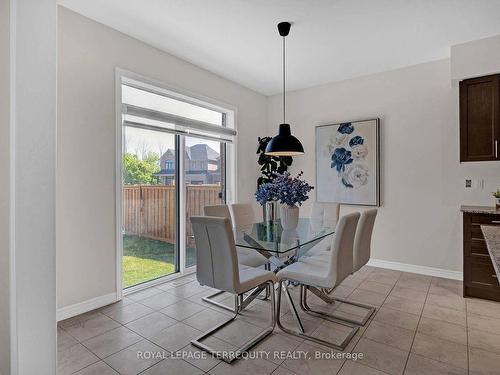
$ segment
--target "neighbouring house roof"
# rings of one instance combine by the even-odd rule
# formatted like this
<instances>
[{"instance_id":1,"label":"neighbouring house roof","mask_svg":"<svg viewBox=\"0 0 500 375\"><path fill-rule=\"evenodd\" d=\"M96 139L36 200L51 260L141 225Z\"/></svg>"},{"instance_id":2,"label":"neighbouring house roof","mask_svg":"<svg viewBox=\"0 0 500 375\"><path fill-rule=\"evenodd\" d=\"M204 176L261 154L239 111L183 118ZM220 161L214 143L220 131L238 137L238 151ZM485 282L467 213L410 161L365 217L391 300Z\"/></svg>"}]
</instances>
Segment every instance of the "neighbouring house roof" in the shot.
<instances>
[{"instance_id":1,"label":"neighbouring house roof","mask_svg":"<svg viewBox=\"0 0 500 375\"><path fill-rule=\"evenodd\" d=\"M195 160L202 161L206 160L211 161L218 161L220 156L218 152L214 150L206 144L197 144L186 148L186 158L189 160ZM161 159L164 160L175 160L175 155L174 150L168 149L163 155Z\"/></svg>"}]
</instances>

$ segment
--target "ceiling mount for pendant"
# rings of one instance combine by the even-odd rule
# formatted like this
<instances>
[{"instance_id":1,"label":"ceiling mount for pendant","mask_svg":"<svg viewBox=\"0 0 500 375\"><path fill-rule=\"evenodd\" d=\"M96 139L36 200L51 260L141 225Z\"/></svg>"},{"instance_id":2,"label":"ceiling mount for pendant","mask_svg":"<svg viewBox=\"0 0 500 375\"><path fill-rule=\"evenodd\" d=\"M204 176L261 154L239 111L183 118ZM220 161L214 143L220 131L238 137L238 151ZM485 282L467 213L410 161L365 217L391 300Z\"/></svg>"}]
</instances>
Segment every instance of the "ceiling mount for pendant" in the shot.
<instances>
[{"instance_id":1,"label":"ceiling mount for pendant","mask_svg":"<svg viewBox=\"0 0 500 375\"><path fill-rule=\"evenodd\" d=\"M265 151L265 154L273 156L295 156L304 154L304 150L300 141L295 137L291 133L290 125L286 123L286 45L285 40L289 33L292 24L289 22L281 22L277 25L279 33L283 38L283 122L279 126L279 133L269 141Z\"/></svg>"}]
</instances>

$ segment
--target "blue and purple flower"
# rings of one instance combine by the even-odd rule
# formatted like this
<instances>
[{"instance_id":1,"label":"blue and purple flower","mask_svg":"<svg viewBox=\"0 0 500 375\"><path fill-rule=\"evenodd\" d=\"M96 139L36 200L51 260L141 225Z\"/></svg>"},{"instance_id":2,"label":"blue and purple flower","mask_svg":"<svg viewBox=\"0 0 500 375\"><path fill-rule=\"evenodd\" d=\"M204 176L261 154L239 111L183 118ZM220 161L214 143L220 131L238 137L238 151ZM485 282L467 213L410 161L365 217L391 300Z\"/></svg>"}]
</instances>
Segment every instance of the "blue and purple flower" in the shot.
<instances>
[{"instance_id":1,"label":"blue and purple flower","mask_svg":"<svg viewBox=\"0 0 500 375\"><path fill-rule=\"evenodd\" d=\"M337 172L340 172L345 170L345 166L353 162L351 151L346 150L344 147L339 147L341 148L336 148L333 153L331 159L331 168L336 168Z\"/></svg>"}]
</instances>

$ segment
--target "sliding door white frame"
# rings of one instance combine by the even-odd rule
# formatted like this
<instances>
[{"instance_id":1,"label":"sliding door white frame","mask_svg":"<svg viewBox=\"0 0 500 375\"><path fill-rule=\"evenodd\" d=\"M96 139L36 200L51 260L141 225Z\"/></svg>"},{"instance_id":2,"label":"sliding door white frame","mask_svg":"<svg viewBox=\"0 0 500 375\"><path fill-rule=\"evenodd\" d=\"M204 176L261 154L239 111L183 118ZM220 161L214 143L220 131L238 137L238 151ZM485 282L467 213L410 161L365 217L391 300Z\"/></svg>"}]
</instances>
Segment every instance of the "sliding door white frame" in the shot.
<instances>
[{"instance_id":1,"label":"sliding door white frame","mask_svg":"<svg viewBox=\"0 0 500 375\"><path fill-rule=\"evenodd\" d=\"M226 126L237 131L237 108L231 105L162 83L123 69L115 68L115 94L116 132L116 168L115 172L116 214L116 300L122 299L123 295L168 281L195 272L196 266L186 268L186 202L185 189L179 189L179 214L178 223L180 236L179 243L179 272L129 288L124 292L122 282L122 270L123 248L122 227L121 223L122 217L122 156L124 140L123 124L124 120L122 105L121 84L126 82L140 88L210 109L225 113L226 117ZM226 158L226 169L230 173L226 173L226 198L229 203L237 200L237 138L235 136L233 143L227 147ZM185 182L184 166L185 144L185 136L180 134L179 151L180 156L178 168L179 172L179 186L184 186Z\"/></svg>"}]
</instances>

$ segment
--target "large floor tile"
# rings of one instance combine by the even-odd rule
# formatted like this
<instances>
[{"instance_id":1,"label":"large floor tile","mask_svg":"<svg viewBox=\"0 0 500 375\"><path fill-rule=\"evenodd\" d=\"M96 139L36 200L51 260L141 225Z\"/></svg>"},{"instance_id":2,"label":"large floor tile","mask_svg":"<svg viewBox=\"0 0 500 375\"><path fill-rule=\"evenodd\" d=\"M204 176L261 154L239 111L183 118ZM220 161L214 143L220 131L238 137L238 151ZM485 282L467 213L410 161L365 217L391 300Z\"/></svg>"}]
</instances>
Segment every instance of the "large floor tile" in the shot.
<instances>
[{"instance_id":1,"label":"large floor tile","mask_svg":"<svg viewBox=\"0 0 500 375\"><path fill-rule=\"evenodd\" d=\"M133 303L117 308L105 313L107 316L118 322L122 324L126 324L132 321L140 318L153 312L154 310L139 303Z\"/></svg>"},{"instance_id":2,"label":"large floor tile","mask_svg":"<svg viewBox=\"0 0 500 375\"><path fill-rule=\"evenodd\" d=\"M200 369L196 367L181 359L177 359L167 358L143 372L140 374L147 375L166 375L164 374L173 375L202 375L204 372Z\"/></svg>"},{"instance_id":3,"label":"large floor tile","mask_svg":"<svg viewBox=\"0 0 500 375\"><path fill-rule=\"evenodd\" d=\"M229 364L222 362L220 363L211 370L210 369L209 374L214 375L242 375L255 374L264 375L271 374L278 366L272 362L268 361L264 359L257 359L249 360L241 359Z\"/></svg>"},{"instance_id":4,"label":"large floor tile","mask_svg":"<svg viewBox=\"0 0 500 375\"><path fill-rule=\"evenodd\" d=\"M187 353L184 359L189 363L205 372L209 371L221 362L220 360L214 357L210 354L198 348L191 344L189 344L182 349L183 352ZM211 337L203 341L205 344L211 347L215 350L225 350L229 353L234 352L238 349L237 348L214 337Z\"/></svg>"},{"instance_id":5,"label":"large floor tile","mask_svg":"<svg viewBox=\"0 0 500 375\"><path fill-rule=\"evenodd\" d=\"M333 352L327 349L323 349L305 342L296 348L293 354L297 357L287 359L283 362L282 366L292 371L297 374L306 375L317 375L315 374L329 375L336 374L341 367L345 360L343 359L333 359L326 357ZM321 356L325 356L322 359Z\"/></svg>"},{"instance_id":6,"label":"large floor tile","mask_svg":"<svg viewBox=\"0 0 500 375\"><path fill-rule=\"evenodd\" d=\"M57 346L58 352L63 351L70 348L72 346L78 344L78 341L65 331L61 328L57 328Z\"/></svg>"},{"instance_id":7,"label":"large floor tile","mask_svg":"<svg viewBox=\"0 0 500 375\"><path fill-rule=\"evenodd\" d=\"M500 335L498 334L478 330L470 329L468 331L468 341L469 347L472 347L500 354Z\"/></svg>"},{"instance_id":8,"label":"large floor tile","mask_svg":"<svg viewBox=\"0 0 500 375\"><path fill-rule=\"evenodd\" d=\"M234 320L214 333L214 336L231 344L235 346L240 347L245 343L249 341L255 337L263 331L262 328L246 322L239 319Z\"/></svg>"},{"instance_id":9,"label":"large floor tile","mask_svg":"<svg viewBox=\"0 0 500 375\"><path fill-rule=\"evenodd\" d=\"M397 375L403 373L404 368L408 354L408 352L380 343L368 339L362 338L355 347L353 351L364 354L363 358L358 360L360 364L368 366L390 374Z\"/></svg>"},{"instance_id":10,"label":"large floor tile","mask_svg":"<svg viewBox=\"0 0 500 375\"><path fill-rule=\"evenodd\" d=\"M140 299L140 303L154 310L160 310L175 303L179 302L182 298L177 296L173 294L169 291L166 291L141 300Z\"/></svg>"},{"instance_id":11,"label":"large floor tile","mask_svg":"<svg viewBox=\"0 0 500 375\"><path fill-rule=\"evenodd\" d=\"M338 373L338 375L386 375L386 373L376 369L363 365L356 361L351 361L347 360L344 364L341 369Z\"/></svg>"},{"instance_id":12,"label":"large floor tile","mask_svg":"<svg viewBox=\"0 0 500 375\"><path fill-rule=\"evenodd\" d=\"M188 300L184 299L177 302L160 310L160 312L169 316L176 320L181 321L186 319L197 313L206 309L206 307L194 302Z\"/></svg>"},{"instance_id":13,"label":"large floor tile","mask_svg":"<svg viewBox=\"0 0 500 375\"><path fill-rule=\"evenodd\" d=\"M467 370L462 368L457 367L425 357L412 353L411 353L407 363L404 375L441 375L445 374L450 375L468 375Z\"/></svg>"},{"instance_id":14,"label":"large floor tile","mask_svg":"<svg viewBox=\"0 0 500 375\"><path fill-rule=\"evenodd\" d=\"M410 330L416 330L419 322L420 316L389 308L382 306L377 312L374 318L374 322L375 321L398 327L404 328Z\"/></svg>"},{"instance_id":15,"label":"large floor tile","mask_svg":"<svg viewBox=\"0 0 500 375\"><path fill-rule=\"evenodd\" d=\"M418 291L426 292L429 290L430 284L430 280L414 279L399 279L396 284L397 285L394 286L408 289L412 289Z\"/></svg>"},{"instance_id":16,"label":"large floor tile","mask_svg":"<svg viewBox=\"0 0 500 375\"><path fill-rule=\"evenodd\" d=\"M265 358L272 362L277 364L281 364L284 360L283 353L292 352L298 347L301 343L298 338L280 333L276 333L276 331L267 337L252 349L253 352L258 351L268 353L268 357Z\"/></svg>"},{"instance_id":17,"label":"large floor tile","mask_svg":"<svg viewBox=\"0 0 500 375\"><path fill-rule=\"evenodd\" d=\"M496 302L477 299L468 298L466 299L467 309L467 314L471 314L488 317L499 318L500 316L500 302Z\"/></svg>"},{"instance_id":18,"label":"large floor tile","mask_svg":"<svg viewBox=\"0 0 500 375\"><path fill-rule=\"evenodd\" d=\"M190 343L190 341L194 339L200 335L203 332L183 323L178 323L161 331L150 339L154 343L158 345L168 351L176 351L184 347Z\"/></svg>"},{"instance_id":19,"label":"large floor tile","mask_svg":"<svg viewBox=\"0 0 500 375\"><path fill-rule=\"evenodd\" d=\"M455 342L463 345L467 345L467 331L465 327L461 325L449 323L441 320L437 320L423 316L420 321L418 328L418 332L431 336L437 337L446 340Z\"/></svg>"},{"instance_id":20,"label":"large floor tile","mask_svg":"<svg viewBox=\"0 0 500 375\"><path fill-rule=\"evenodd\" d=\"M187 298L206 290L211 290L211 289L200 285L197 281L194 281L169 290L167 291L181 298Z\"/></svg>"},{"instance_id":21,"label":"large floor tile","mask_svg":"<svg viewBox=\"0 0 500 375\"><path fill-rule=\"evenodd\" d=\"M347 299L348 300L370 305L375 306L381 306L386 298L386 294L381 294L370 291L360 289L356 289L351 293Z\"/></svg>"},{"instance_id":22,"label":"large floor tile","mask_svg":"<svg viewBox=\"0 0 500 375\"><path fill-rule=\"evenodd\" d=\"M418 301L389 295L384 302L383 307L386 307L397 310L413 314L420 315L423 307L423 302Z\"/></svg>"},{"instance_id":23,"label":"large floor tile","mask_svg":"<svg viewBox=\"0 0 500 375\"><path fill-rule=\"evenodd\" d=\"M487 375L500 374L500 354L490 352L475 348L469 348L469 356L470 374L474 373L476 375Z\"/></svg>"},{"instance_id":24,"label":"large floor tile","mask_svg":"<svg viewBox=\"0 0 500 375\"><path fill-rule=\"evenodd\" d=\"M374 273L370 274L366 279L367 282L375 282L383 284L386 284L392 287L395 285L398 280L399 276L397 275L382 274L378 274L374 272Z\"/></svg>"},{"instance_id":25,"label":"large floor tile","mask_svg":"<svg viewBox=\"0 0 500 375\"><path fill-rule=\"evenodd\" d=\"M149 338L157 334L162 330L177 323L176 320L163 314L159 312L154 312L143 317L135 320L125 326L145 338Z\"/></svg>"},{"instance_id":26,"label":"large floor tile","mask_svg":"<svg viewBox=\"0 0 500 375\"><path fill-rule=\"evenodd\" d=\"M117 328L83 342L84 345L96 355L101 358L104 358L121 350L133 344L142 340L142 337L123 326L118 328Z\"/></svg>"},{"instance_id":27,"label":"large floor tile","mask_svg":"<svg viewBox=\"0 0 500 375\"><path fill-rule=\"evenodd\" d=\"M151 288L147 288L137 292L132 293L127 295L127 298L134 301L139 301L152 296L156 294L158 294L162 292L163 291L157 288L153 287Z\"/></svg>"},{"instance_id":28,"label":"large floor tile","mask_svg":"<svg viewBox=\"0 0 500 375\"><path fill-rule=\"evenodd\" d=\"M467 346L435 337L430 336L417 332L411 351L422 356L465 369L468 369L467 356Z\"/></svg>"},{"instance_id":29,"label":"large floor tile","mask_svg":"<svg viewBox=\"0 0 500 375\"><path fill-rule=\"evenodd\" d=\"M228 317L226 314L216 311L212 309L206 309L184 320L184 323L202 331L205 331L228 319Z\"/></svg>"},{"instance_id":30,"label":"large floor tile","mask_svg":"<svg viewBox=\"0 0 500 375\"><path fill-rule=\"evenodd\" d=\"M82 369L94 363L99 361L99 358L92 353L86 348L80 344L76 344L65 350L60 352L58 355L57 374L60 375L67 375L72 374L77 371Z\"/></svg>"},{"instance_id":31,"label":"large floor tile","mask_svg":"<svg viewBox=\"0 0 500 375\"><path fill-rule=\"evenodd\" d=\"M159 347L145 340L143 340L105 359L105 362L122 375L136 375L159 362L166 353Z\"/></svg>"},{"instance_id":32,"label":"large floor tile","mask_svg":"<svg viewBox=\"0 0 500 375\"><path fill-rule=\"evenodd\" d=\"M454 309L460 311L466 311L466 306L465 299L460 296L441 296L429 294L426 301L427 304Z\"/></svg>"},{"instance_id":33,"label":"large floor tile","mask_svg":"<svg viewBox=\"0 0 500 375\"><path fill-rule=\"evenodd\" d=\"M162 292L162 290L157 288L147 288L127 295L127 298L131 299L132 301L136 301L136 302L155 295L156 294L158 294Z\"/></svg>"},{"instance_id":34,"label":"large floor tile","mask_svg":"<svg viewBox=\"0 0 500 375\"><path fill-rule=\"evenodd\" d=\"M413 300L420 302L425 302L427 295L427 291L424 291L412 289L407 288L396 285L391 291L390 294L392 296Z\"/></svg>"},{"instance_id":35,"label":"large floor tile","mask_svg":"<svg viewBox=\"0 0 500 375\"><path fill-rule=\"evenodd\" d=\"M370 339L377 342L392 346L405 351L410 351L410 350L414 336L414 331L403 328L372 321L364 333L363 337Z\"/></svg>"},{"instance_id":36,"label":"large floor tile","mask_svg":"<svg viewBox=\"0 0 500 375\"><path fill-rule=\"evenodd\" d=\"M483 315L483 316L471 314L467 318L467 324L469 329L480 330L489 332L497 334L500 334L500 315L499 319L488 317Z\"/></svg>"},{"instance_id":37,"label":"large floor tile","mask_svg":"<svg viewBox=\"0 0 500 375\"><path fill-rule=\"evenodd\" d=\"M466 316L465 312L438 306L426 304L423 309L422 316L430 318L464 326L466 325Z\"/></svg>"},{"instance_id":38,"label":"large floor tile","mask_svg":"<svg viewBox=\"0 0 500 375\"><path fill-rule=\"evenodd\" d=\"M75 375L119 375L119 374L103 361L102 361L95 363L75 373Z\"/></svg>"},{"instance_id":39,"label":"large floor tile","mask_svg":"<svg viewBox=\"0 0 500 375\"><path fill-rule=\"evenodd\" d=\"M113 329L117 328L121 325L105 315L99 313L95 315L88 319L76 321L75 323L64 328L66 332L78 340L83 341L96 336Z\"/></svg>"},{"instance_id":40,"label":"large floor tile","mask_svg":"<svg viewBox=\"0 0 500 375\"><path fill-rule=\"evenodd\" d=\"M385 295L386 296L388 295L392 288L392 286L390 285L380 283L371 281L363 281L358 287L357 289L359 289L373 292Z\"/></svg>"}]
</instances>

